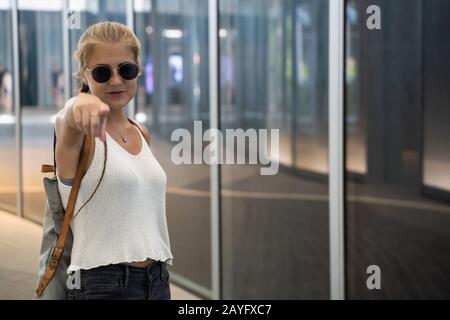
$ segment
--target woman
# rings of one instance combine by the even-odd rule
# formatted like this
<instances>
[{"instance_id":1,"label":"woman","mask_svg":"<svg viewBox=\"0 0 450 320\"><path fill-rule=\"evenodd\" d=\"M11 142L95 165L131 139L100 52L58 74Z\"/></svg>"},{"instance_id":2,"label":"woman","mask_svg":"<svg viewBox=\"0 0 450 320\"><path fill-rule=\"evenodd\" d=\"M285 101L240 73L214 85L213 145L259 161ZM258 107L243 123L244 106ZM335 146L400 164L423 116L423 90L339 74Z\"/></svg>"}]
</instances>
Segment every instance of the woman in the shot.
<instances>
[{"instance_id":1,"label":"woman","mask_svg":"<svg viewBox=\"0 0 450 320\"><path fill-rule=\"evenodd\" d=\"M68 299L170 299L169 276L166 265L173 264L166 221L165 204L166 175L157 161L143 136L135 125L124 116L123 109L136 93L137 81L141 68L139 59L140 43L130 28L118 23L104 22L90 26L80 38L75 55L79 67L78 74L83 82L83 92L68 101L56 118L56 164L59 190L64 207L66 208L82 145L84 134L90 132L95 138L95 149L90 158L90 166L82 181L76 203L71 227L74 239L68 273L78 272L80 277L80 287L68 290ZM100 178L103 167L105 140L107 147L107 163L103 179L92 199L78 212L91 195Z\"/></svg>"}]
</instances>

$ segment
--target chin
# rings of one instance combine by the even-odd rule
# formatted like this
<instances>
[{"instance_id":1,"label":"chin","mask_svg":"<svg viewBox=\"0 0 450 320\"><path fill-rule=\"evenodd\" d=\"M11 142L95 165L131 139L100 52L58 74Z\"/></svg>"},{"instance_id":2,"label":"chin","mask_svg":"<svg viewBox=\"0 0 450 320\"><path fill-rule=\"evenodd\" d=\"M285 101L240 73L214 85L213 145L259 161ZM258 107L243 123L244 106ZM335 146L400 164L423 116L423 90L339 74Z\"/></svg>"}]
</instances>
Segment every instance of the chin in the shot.
<instances>
[{"instance_id":1,"label":"chin","mask_svg":"<svg viewBox=\"0 0 450 320\"><path fill-rule=\"evenodd\" d=\"M124 99L106 99L105 103L111 108L116 109L122 108L128 104L131 99L127 98L122 98Z\"/></svg>"}]
</instances>

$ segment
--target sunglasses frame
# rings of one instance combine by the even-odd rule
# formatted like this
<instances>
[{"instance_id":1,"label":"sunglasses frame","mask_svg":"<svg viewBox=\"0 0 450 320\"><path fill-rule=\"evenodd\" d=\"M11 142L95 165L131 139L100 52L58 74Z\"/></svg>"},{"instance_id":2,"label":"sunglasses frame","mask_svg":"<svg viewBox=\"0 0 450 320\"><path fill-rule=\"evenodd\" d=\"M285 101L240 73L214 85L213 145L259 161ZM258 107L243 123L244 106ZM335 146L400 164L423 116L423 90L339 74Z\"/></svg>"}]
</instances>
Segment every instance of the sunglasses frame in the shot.
<instances>
[{"instance_id":1,"label":"sunglasses frame","mask_svg":"<svg viewBox=\"0 0 450 320\"><path fill-rule=\"evenodd\" d=\"M141 67L140 69L139 65L131 62L124 62L120 64L119 64L116 69L118 73L118 74L123 80L128 81L134 80L142 74ZM86 68L84 69L91 73L92 78L95 82L103 84L108 82L111 78L113 74L113 68L110 66L106 64L99 64L92 68L93 69ZM131 79L125 79L120 73L120 69L125 65L133 65L137 67L138 71L137 76ZM93 71L99 67L103 67L109 69L110 73L109 77L106 81L102 82L96 80L92 74Z\"/></svg>"}]
</instances>

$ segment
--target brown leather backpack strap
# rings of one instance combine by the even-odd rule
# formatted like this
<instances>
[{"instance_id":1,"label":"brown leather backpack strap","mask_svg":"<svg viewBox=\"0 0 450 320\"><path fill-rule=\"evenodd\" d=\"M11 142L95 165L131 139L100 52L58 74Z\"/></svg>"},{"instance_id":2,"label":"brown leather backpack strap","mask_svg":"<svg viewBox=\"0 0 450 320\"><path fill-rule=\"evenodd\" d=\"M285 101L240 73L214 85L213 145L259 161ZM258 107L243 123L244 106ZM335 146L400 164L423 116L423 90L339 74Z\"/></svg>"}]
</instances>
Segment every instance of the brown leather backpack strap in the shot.
<instances>
[{"instance_id":1,"label":"brown leather backpack strap","mask_svg":"<svg viewBox=\"0 0 450 320\"><path fill-rule=\"evenodd\" d=\"M94 138L89 135L85 135L82 148L80 153L80 157L71 191L69 197L60 234L52 254L50 262L46 269L43 277L40 281L37 289L36 290L36 296L40 297L43 293L54 275L57 268L63 252L65 243L69 230L75 206L76 199L81 185L81 181L89 166L89 157L91 150L95 142Z\"/></svg>"},{"instance_id":2,"label":"brown leather backpack strap","mask_svg":"<svg viewBox=\"0 0 450 320\"><path fill-rule=\"evenodd\" d=\"M44 173L54 172L55 170L55 169L54 165L43 164L41 167L41 172Z\"/></svg>"},{"instance_id":3,"label":"brown leather backpack strap","mask_svg":"<svg viewBox=\"0 0 450 320\"><path fill-rule=\"evenodd\" d=\"M144 130L144 129L140 123L135 120L130 118L128 118L129 122L136 126L141 133L144 137L147 142L148 145L150 145L150 135L149 135L147 130Z\"/></svg>"}]
</instances>

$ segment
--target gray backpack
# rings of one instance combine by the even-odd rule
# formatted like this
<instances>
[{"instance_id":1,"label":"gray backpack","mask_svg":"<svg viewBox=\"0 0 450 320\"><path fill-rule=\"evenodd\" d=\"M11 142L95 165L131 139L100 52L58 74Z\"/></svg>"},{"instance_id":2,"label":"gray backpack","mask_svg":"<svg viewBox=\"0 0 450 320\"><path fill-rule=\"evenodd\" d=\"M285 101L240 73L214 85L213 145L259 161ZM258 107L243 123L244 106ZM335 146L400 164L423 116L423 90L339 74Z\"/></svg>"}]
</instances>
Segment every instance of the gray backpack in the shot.
<instances>
[{"instance_id":1,"label":"gray backpack","mask_svg":"<svg viewBox=\"0 0 450 320\"><path fill-rule=\"evenodd\" d=\"M56 176L44 178L44 186L47 197L45 212L42 241L41 245L39 265L39 279L43 279L46 270L50 263L50 259L60 234L63 222L64 210L58 190L58 185ZM52 280L48 285L46 289L40 297L37 292L35 298L46 299L66 299L66 291L67 269L70 264L71 251L73 243L73 235L70 228L65 243L64 250Z\"/></svg>"}]
</instances>

